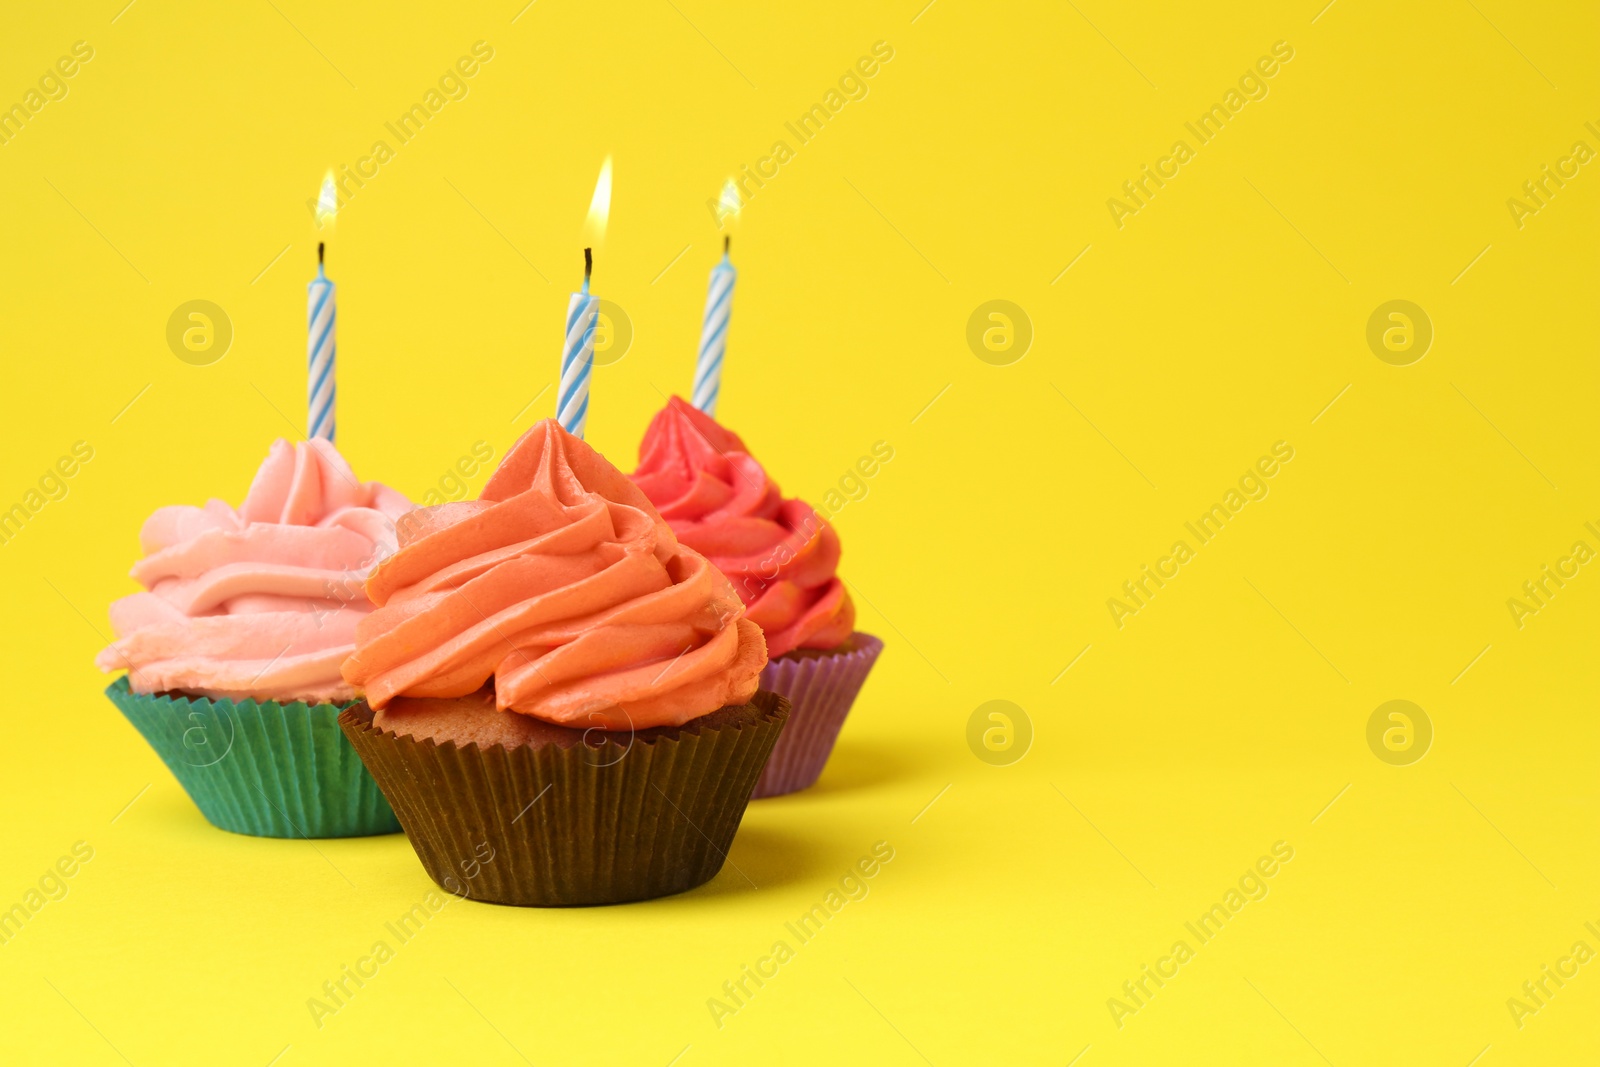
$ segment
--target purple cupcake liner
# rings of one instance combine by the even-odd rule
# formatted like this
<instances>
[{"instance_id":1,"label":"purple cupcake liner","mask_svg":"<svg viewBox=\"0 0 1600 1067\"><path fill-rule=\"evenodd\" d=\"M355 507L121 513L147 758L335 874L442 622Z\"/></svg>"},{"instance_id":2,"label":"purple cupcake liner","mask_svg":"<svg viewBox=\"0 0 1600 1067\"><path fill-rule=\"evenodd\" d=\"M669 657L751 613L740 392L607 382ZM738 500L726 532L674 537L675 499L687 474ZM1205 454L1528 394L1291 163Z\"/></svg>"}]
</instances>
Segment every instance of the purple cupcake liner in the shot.
<instances>
[{"instance_id":1,"label":"purple cupcake liner","mask_svg":"<svg viewBox=\"0 0 1600 1067\"><path fill-rule=\"evenodd\" d=\"M817 781L830 755L846 717L867 676L884 646L880 638L856 631L842 647L843 651L795 656L786 654L770 661L760 676L759 688L781 694L792 704L792 712L751 795L752 799L779 796L807 788Z\"/></svg>"}]
</instances>

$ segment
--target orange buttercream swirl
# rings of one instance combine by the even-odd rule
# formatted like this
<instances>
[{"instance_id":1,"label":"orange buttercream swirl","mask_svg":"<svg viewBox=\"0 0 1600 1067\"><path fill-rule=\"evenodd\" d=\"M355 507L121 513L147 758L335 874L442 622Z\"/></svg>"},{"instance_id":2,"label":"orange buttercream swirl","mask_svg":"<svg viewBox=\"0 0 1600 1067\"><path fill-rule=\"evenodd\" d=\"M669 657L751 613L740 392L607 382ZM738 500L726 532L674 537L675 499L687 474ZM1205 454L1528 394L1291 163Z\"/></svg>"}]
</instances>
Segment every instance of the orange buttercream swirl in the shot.
<instances>
[{"instance_id":1,"label":"orange buttercream swirl","mask_svg":"<svg viewBox=\"0 0 1600 1067\"><path fill-rule=\"evenodd\" d=\"M367 580L367 595L377 607L356 629L356 652L344 663L343 674L379 710L396 697L459 697L475 692L493 677L497 706L558 724L616 730L678 724L752 697L767 657L763 638L726 579L700 554L682 545L640 490L589 446L547 419L534 426L511 448L477 500L418 509L402 525L400 547Z\"/></svg>"},{"instance_id":2,"label":"orange buttercream swirl","mask_svg":"<svg viewBox=\"0 0 1600 1067\"><path fill-rule=\"evenodd\" d=\"M854 605L836 572L841 552L840 540L830 524L801 499L784 499L778 487L735 434L675 395L650 423L640 447L640 465L631 476L685 545L705 555L730 579L748 611L748 618L764 630L769 654L775 657L798 648L832 649L850 637L855 619Z\"/></svg>"}]
</instances>

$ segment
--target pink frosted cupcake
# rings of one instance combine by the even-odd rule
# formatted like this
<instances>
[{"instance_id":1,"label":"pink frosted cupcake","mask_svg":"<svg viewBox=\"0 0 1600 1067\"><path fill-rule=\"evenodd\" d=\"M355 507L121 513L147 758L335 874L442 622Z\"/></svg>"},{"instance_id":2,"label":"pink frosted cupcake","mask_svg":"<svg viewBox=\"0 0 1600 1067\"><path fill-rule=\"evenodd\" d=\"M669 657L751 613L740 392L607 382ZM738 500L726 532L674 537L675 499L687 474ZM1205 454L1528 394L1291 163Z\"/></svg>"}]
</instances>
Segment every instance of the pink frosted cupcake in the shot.
<instances>
[{"instance_id":1,"label":"pink frosted cupcake","mask_svg":"<svg viewBox=\"0 0 1600 1067\"><path fill-rule=\"evenodd\" d=\"M751 620L764 630L770 659L759 686L785 696L793 706L789 719L753 795L759 799L804 789L817 781L853 702L883 647L878 637L854 631L855 609L836 571L842 550L835 530L803 500L782 497L779 488L736 435L675 395L650 423L640 447L640 466L631 476L685 545L708 557L732 582Z\"/></svg>"},{"instance_id":2,"label":"pink frosted cupcake","mask_svg":"<svg viewBox=\"0 0 1600 1067\"><path fill-rule=\"evenodd\" d=\"M399 823L337 726L337 715L360 695L341 675L341 664L354 651L356 624L373 609L361 587L366 575L396 544L395 522L413 507L403 495L376 483L361 483L331 443L316 438L303 444L276 441L238 510L215 498L202 507L173 506L157 509L140 530L144 556L130 573L147 590L119 599L109 609L116 640L95 661L105 672L128 671L106 693L160 755L209 821L225 830L262 836L331 837L396 832Z\"/></svg>"}]
</instances>

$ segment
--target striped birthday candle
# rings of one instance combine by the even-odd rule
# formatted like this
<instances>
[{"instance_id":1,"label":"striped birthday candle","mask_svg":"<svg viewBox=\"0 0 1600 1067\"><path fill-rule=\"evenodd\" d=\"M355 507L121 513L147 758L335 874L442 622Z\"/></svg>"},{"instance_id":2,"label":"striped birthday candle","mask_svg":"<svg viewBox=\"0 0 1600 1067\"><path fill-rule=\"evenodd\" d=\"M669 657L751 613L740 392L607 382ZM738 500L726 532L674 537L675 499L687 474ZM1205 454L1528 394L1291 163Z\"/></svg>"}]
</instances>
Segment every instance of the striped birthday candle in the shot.
<instances>
[{"instance_id":1,"label":"striped birthday candle","mask_svg":"<svg viewBox=\"0 0 1600 1067\"><path fill-rule=\"evenodd\" d=\"M585 247L585 275L581 290L572 294L567 314L558 393L557 418L563 429L580 438L584 437L588 406L590 380L592 371L594 342L597 320L598 299L589 292L592 267L592 249Z\"/></svg>"},{"instance_id":2,"label":"striped birthday candle","mask_svg":"<svg viewBox=\"0 0 1600 1067\"><path fill-rule=\"evenodd\" d=\"M336 310L335 285L326 277L324 269L324 244L318 243L318 274L308 285L308 411L307 435L311 438L321 437L333 443L336 433Z\"/></svg>"},{"instance_id":3,"label":"striped birthday candle","mask_svg":"<svg viewBox=\"0 0 1600 1067\"><path fill-rule=\"evenodd\" d=\"M725 353L732 294L737 276L729 255L729 239L725 238L724 256L711 271L691 401L695 407L710 416L714 416L720 389L720 380Z\"/></svg>"}]
</instances>

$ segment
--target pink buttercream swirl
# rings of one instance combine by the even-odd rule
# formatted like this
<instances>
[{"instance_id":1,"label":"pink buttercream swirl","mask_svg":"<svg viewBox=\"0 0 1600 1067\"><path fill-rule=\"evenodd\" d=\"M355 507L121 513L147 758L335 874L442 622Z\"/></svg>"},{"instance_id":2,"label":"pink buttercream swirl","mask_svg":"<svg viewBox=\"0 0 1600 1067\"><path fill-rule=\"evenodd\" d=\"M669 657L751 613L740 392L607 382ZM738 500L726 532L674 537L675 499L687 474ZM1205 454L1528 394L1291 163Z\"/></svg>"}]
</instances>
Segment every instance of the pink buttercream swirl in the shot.
<instances>
[{"instance_id":1,"label":"pink buttercream swirl","mask_svg":"<svg viewBox=\"0 0 1600 1067\"><path fill-rule=\"evenodd\" d=\"M128 670L134 692L178 691L214 697L320 701L348 700L358 694L341 676L341 663L354 649L356 624L373 609L361 586L373 567L396 548L395 521L413 508L405 496L380 484L360 482L334 446L320 438L299 444L276 440L238 510L214 498L203 507L173 506L158 508L143 525L140 536L144 555L130 575L148 590L114 601L109 612L117 640L96 658L102 671Z\"/></svg>"}]
</instances>

